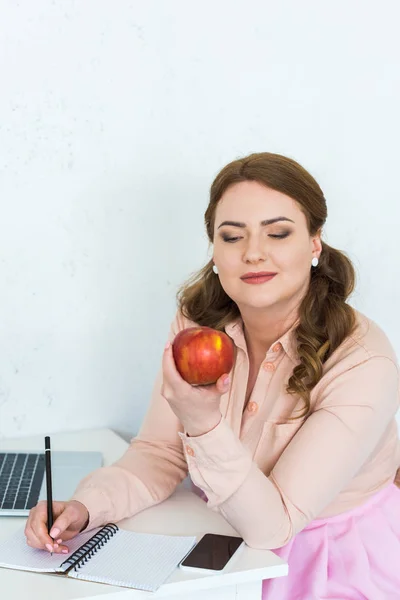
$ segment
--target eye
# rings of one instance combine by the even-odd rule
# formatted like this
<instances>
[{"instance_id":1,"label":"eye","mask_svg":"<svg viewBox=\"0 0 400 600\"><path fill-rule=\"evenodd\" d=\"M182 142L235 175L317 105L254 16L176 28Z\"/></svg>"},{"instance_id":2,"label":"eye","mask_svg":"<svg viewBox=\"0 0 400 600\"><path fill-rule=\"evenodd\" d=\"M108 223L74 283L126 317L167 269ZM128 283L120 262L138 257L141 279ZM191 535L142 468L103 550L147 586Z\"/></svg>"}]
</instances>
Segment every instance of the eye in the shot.
<instances>
[{"instance_id":1,"label":"eye","mask_svg":"<svg viewBox=\"0 0 400 600\"><path fill-rule=\"evenodd\" d=\"M269 237L277 239L283 239L289 236L290 235L290 231L289 233L288 231L281 234L269 234Z\"/></svg>"},{"instance_id":2,"label":"eye","mask_svg":"<svg viewBox=\"0 0 400 600\"><path fill-rule=\"evenodd\" d=\"M221 238L222 236L223 241L230 243L233 243L243 238L240 236L230 236L226 234L222 234Z\"/></svg>"}]
</instances>

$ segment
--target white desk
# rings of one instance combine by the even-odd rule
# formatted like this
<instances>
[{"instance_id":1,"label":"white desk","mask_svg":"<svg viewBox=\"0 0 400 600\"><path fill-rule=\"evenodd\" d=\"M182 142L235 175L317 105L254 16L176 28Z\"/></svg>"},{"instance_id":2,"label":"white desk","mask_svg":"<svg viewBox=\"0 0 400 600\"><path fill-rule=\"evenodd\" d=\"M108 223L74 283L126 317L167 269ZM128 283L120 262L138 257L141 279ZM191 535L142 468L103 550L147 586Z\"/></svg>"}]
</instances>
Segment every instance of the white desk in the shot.
<instances>
[{"instance_id":1,"label":"white desk","mask_svg":"<svg viewBox=\"0 0 400 600\"><path fill-rule=\"evenodd\" d=\"M190 573L177 568L165 584L155 593L145 592L70 579L57 575L31 573L0 568L0 596L6 600L25 598L29 600L42 600L53 597L59 600L95 599L114 600L130 600L167 597L172 600L261 600L261 580L287 575L288 565L270 551L256 550L245 546L225 573L213 575ZM164 502L118 524L123 528L139 532L201 536L206 532L238 535L221 515L207 508L206 503L181 485L174 494ZM102 452L105 466L113 462L127 449L127 443L109 429L57 434L51 436L53 450L97 450ZM0 450L43 450L43 436L0 441ZM25 519L14 517L0 517L0 539L4 539L24 524Z\"/></svg>"}]
</instances>

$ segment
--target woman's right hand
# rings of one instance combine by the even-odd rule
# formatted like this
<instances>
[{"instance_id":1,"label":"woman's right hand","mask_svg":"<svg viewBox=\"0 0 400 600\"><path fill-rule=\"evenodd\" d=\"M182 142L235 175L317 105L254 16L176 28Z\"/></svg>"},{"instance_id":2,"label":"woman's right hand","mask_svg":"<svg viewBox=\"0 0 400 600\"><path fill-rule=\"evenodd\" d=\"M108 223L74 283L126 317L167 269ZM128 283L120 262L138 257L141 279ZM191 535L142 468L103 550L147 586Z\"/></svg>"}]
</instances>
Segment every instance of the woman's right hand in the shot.
<instances>
[{"instance_id":1,"label":"woman's right hand","mask_svg":"<svg viewBox=\"0 0 400 600\"><path fill-rule=\"evenodd\" d=\"M46 549L50 552L59 553L69 553L68 547L63 543L77 535L84 527L88 523L89 515L87 508L79 501L72 500L67 502L57 501L53 501L53 509L54 521L50 536L47 530L47 501L40 501L35 507L31 509L25 528L25 535L27 539L27 544L34 548Z\"/></svg>"}]
</instances>

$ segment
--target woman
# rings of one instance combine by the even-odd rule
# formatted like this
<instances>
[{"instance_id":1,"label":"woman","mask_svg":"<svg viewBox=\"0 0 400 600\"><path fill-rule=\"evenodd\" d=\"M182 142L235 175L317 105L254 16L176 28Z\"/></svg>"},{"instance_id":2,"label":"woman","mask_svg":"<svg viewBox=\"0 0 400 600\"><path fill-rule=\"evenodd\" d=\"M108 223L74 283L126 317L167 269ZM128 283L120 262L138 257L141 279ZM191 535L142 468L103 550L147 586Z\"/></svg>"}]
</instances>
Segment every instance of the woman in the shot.
<instances>
[{"instance_id":1,"label":"woman","mask_svg":"<svg viewBox=\"0 0 400 600\"><path fill-rule=\"evenodd\" d=\"M188 473L203 493L210 507L223 515L251 547L272 549L289 562L289 576L263 583L263 599L381 599L400 598L400 490L393 484L400 461L400 447L395 417L399 404L399 371L393 349L380 327L345 303L354 286L354 271L349 259L320 239L327 212L324 196L316 180L296 162L280 155L261 153L228 164L215 178L205 218L208 237L213 246L213 259L179 293L179 311L174 321L150 407L140 431L123 457L115 465L98 470L81 482L71 502L55 504L57 518L51 532L54 541L47 535L45 506L39 504L29 515L26 530L28 544L59 552L67 551L64 542L83 529L130 516L167 498ZM192 387L181 379L175 367L170 343L179 331L195 323L226 331L235 344L236 356L233 372L223 375L214 386Z\"/></svg>"}]
</instances>

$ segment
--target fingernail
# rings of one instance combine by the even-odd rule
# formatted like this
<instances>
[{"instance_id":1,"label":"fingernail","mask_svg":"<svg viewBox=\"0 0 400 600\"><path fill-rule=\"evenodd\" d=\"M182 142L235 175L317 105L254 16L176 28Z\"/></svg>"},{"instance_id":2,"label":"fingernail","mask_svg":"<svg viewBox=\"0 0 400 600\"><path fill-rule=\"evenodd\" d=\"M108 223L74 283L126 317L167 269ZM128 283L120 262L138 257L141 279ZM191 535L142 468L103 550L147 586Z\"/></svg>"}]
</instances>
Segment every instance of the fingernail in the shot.
<instances>
[{"instance_id":1,"label":"fingernail","mask_svg":"<svg viewBox=\"0 0 400 600\"><path fill-rule=\"evenodd\" d=\"M171 345L172 344L168 341L165 346L165 350L168 350Z\"/></svg>"},{"instance_id":2,"label":"fingernail","mask_svg":"<svg viewBox=\"0 0 400 600\"><path fill-rule=\"evenodd\" d=\"M50 544L46 544L46 548L47 548L49 552L53 552L53 548Z\"/></svg>"},{"instance_id":3,"label":"fingernail","mask_svg":"<svg viewBox=\"0 0 400 600\"><path fill-rule=\"evenodd\" d=\"M228 375L223 381L223 385L226 386L228 386L230 382L230 378Z\"/></svg>"},{"instance_id":4,"label":"fingernail","mask_svg":"<svg viewBox=\"0 0 400 600\"><path fill-rule=\"evenodd\" d=\"M51 530L49 535L54 539L60 534L60 530L57 528L55 528Z\"/></svg>"},{"instance_id":5,"label":"fingernail","mask_svg":"<svg viewBox=\"0 0 400 600\"><path fill-rule=\"evenodd\" d=\"M61 544L62 543L62 539L61 538L56 540L58 544Z\"/></svg>"},{"instance_id":6,"label":"fingernail","mask_svg":"<svg viewBox=\"0 0 400 600\"><path fill-rule=\"evenodd\" d=\"M56 542L54 545L54 549L57 549L59 546Z\"/></svg>"},{"instance_id":7,"label":"fingernail","mask_svg":"<svg viewBox=\"0 0 400 600\"><path fill-rule=\"evenodd\" d=\"M62 552L64 554L66 554L70 551L67 549L63 549Z\"/></svg>"}]
</instances>

